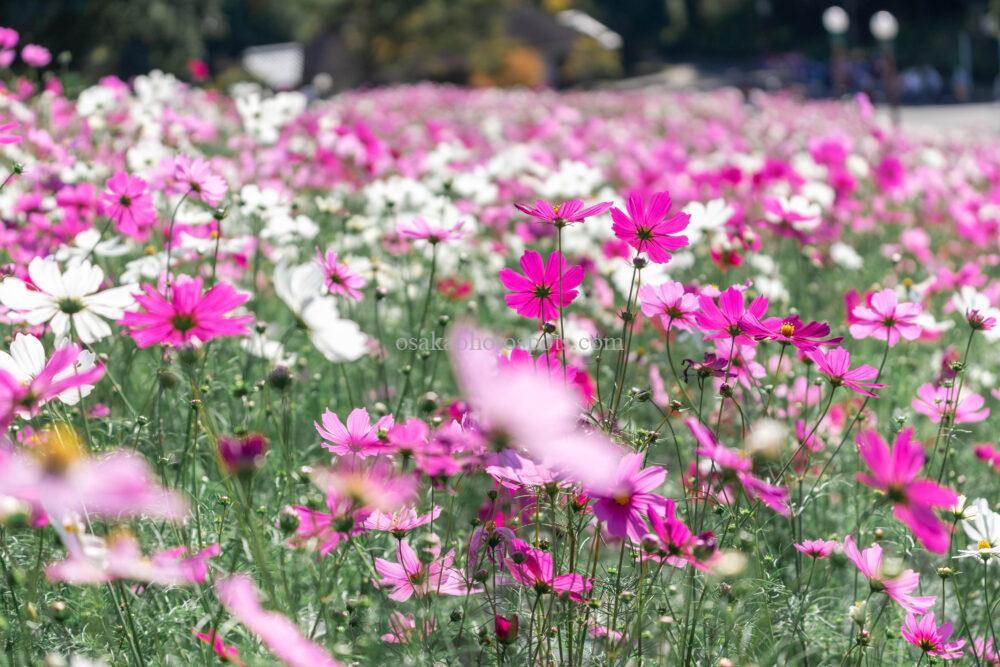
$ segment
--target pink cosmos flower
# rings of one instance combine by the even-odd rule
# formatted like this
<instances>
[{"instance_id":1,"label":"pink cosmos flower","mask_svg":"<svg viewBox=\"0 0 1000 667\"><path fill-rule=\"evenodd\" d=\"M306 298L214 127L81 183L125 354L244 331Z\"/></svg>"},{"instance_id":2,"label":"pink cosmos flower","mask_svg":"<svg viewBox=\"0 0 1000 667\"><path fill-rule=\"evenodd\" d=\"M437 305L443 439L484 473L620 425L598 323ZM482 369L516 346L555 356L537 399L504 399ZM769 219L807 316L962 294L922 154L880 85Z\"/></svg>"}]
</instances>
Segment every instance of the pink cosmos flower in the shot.
<instances>
[{"instance_id":1,"label":"pink cosmos flower","mask_svg":"<svg viewBox=\"0 0 1000 667\"><path fill-rule=\"evenodd\" d=\"M348 416L346 425L342 423L339 416L327 409L322 416L322 425L314 422L316 430L324 440L323 446L331 452L342 456L353 455L364 457L381 453L390 448L383 435L394 426L393 416L389 415L379 418L373 426L367 408L355 408Z\"/></svg>"},{"instance_id":2,"label":"pink cosmos flower","mask_svg":"<svg viewBox=\"0 0 1000 667\"><path fill-rule=\"evenodd\" d=\"M534 206L515 204L516 208L523 213L544 222L550 223L560 227L579 222L584 222L586 218L602 214L612 207L612 202L604 202L585 208L582 200L572 199L560 204L553 205L543 200L537 200Z\"/></svg>"},{"instance_id":3,"label":"pink cosmos flower","mask_svg":"<svg viewBox=\"0 0 1000 667\"><path fill-rule=\"evenodd\" d=\"M576 297L578 293L575 288L583 281L584 269L579 265L566 269L564 256L558 252L550 254L544 265L540 253L533 251L526 251L519 261L524 272L524 276L508 268L500 271L499 276L504 286L513 292L505 297L506 304L521 316L546 320L553 320L559 317L559 308L568 306Z\"/></svg>"},{"instance_id":4,"label":"pink cosmos flower","mask_svg":"<svg viewBox=\"0 0 1000 667\"><path fill-rule=\"evenodd\" d=\"M191 343L201 344L218 337L244 336L249 334L248 324L254 320L253 315L227 316L229 312L249 300L249 293L240 292L227 283L221 281L202 294L203 278L182 275L169 287L170 295L166 297L149 284L142 285L144 293L134 295L135 301L142 307L142 311L125 313L120 323L129 328L129 334L141 349L156 344L182 346Z\"/></svg>"},{"instance_id":5,"label":"pink cosmos flower","mask_svg":"<svg viewBox=\"0 0 1000 667\"><path fill-rule=\"evenodd\" d=\"M10 424L15 414L25 417L35 416L42 405L53 399L65 396L74 390L84 395L104 376L104 366L100 364L84 369L77 365L82 350L74 342L56 350L33 377L23 377L19 379L6 370L0 368L0 429L5 430Z\"/></svg>"},{"instance_id":6,"label":"pink cosmos flower","mask_svg":"<svg viewBox=\"0 0 1000 667\"><path fill-rule=\"evenodd\" d=\"M362 522L362 526L369 530L389 532L397 539L403 539L410 532L419 527L430 523L440 516L442 510L441 506L435 506L431 512L420 515L412 508L405 508L392 512L375 511L366 519Z\"/></svg>"},{"instance_id":7,"label":"pink cosmos flower","mask_svg":"<svg viewBox=\"0 0 1000 667\"><path fill-rule=\"evenodd\" d=\"M22 136L10 133L19 127L19 123L15 121L5 122L7 123L0 122L0 145L16 144L22 142Z\"/></svg>"},{"instance_id":8,"label":"pink cosmos flower","mask_svg":"<svg viewBox=\"0 0 1000 667\"><path fill-rule=\"evenodd\" d=\"M420 216L411 221L397 225L396 230L403 237L419 240L425 240L434 245L443 242L459 240L464 236L461 230L465 223L459 222L449 227L432 225Z\"/></svg>"},{"instance_id":9,"label":"pink cosmos flower","mask_svg":"<svg viewBox=\"0 0 1000 667\"><path fill-rule=\"evenodd\" d=\"M695 294L686 292L682 283L674 281L668 281L660 285L643 285L637 292L642 313L649 317L659 317L665 327L671 326L690 331L695 323L695 316L699 309L698 298Z\"/></svg>"},{"instance_id":10,"label":"pink cosmos flower","mask_svg":"<svg viewBox=\"0 0 1000 667\"><path fill-rule=\"evenodd\" d=\"M638 543L646 532L645 519L650 506L665 507L666 499L652 492L662 484L666 476L666 471L658 466L642 467L644 455L640 453L631 453L624 456L617 468L617 480L611 489L591 489L587 492L596 499L593 508L595 516L605 523L609 534L616 537L626 537Z\"/></svg>"},{"instance_id":11,"label":"pink cosmos flower","mask_svg":"<svg viewBox=\"0 0 1000 667\"><path fill-rule=\"evenodd\" d=\"M213 651L219 658L223 662L239 667L244 667L244 663L239 658L239 651L237 647L225 644L221 636L215 630L211 630L207 633L199 632L196 628L192 628L192 632L199 640L211 646Z\"/></svg>"},{"instance_id":12,"label":"pink cosmos flower","mask_svg":"<svg viewBox=\"0 0 1000 667\"><path fill-rule=\"evenodd\" d=\"M365 284L365 279L359 274L353 271L346 265L337 261L337 253L328 249L325 254L317 248L317 260L324 276L324 283L330 293L336 296L345 296L355 301L362 301L362 295L360 290Z\"/></svg>"},{"instance_id":13,"label":"pink cosmos flower","mask_svg":"<svg viewBox=\"0 0 1000 667\"><path fill-rule=\"evenodd\" d=\"M849 328L851 335L857 339L870 338L887 341L890 347L896 345L900 339L915 340L921 335L921 326L916 322L923 309L918 304L912 303L898 303L895 291L891 289L885 289L873 294L866 305L858 305L853 308L852 315L854 321Z\"/></svg>"},{"instance_id":14,"label":"pink cosmos flower","mask_svg":"<svg viewBox=\"0 0 1000 667\"><path fill-rule=\"evenodd\" d=\"M836 347L825 352L820 349L815 349L805 354L816 364L820 372L827 376L831 384L835 387L843 386L853 391L866 396L879 397L870 390L882 388L886 385L870 382L879 375L878 369L866 364L860 366L854 369L850 369L850 353L842 347Z\"/></svg>"},{"instance_id":15,"label":"pink cosmos flower","mask_svg":"<svg viewBox=\"0 0 1000 667\"><path fill-rule=\"evenodd\" d=\"M147 240L151 228L156 221L156 214L151 196L147 191L147 184L142 178L130 176L125 171L118 171L106 183L107 191L100 196L105 206L105 212L114 222L118 231L140 242Z\"/></svg>"},{"instance_id":16,"label":"pink cosmos flower","mask_svg":"<svg viewBox=\"0 0 1000 667\"><path fill-rule=\"evenodd\" d=\"M247 575L233 575L215 582L215 589L221 603L232 614L280 660L291 667L339 667L340 663L332 657L321 647L304 636L296 625L283 615L265 610L261 605L258 593L252 580Z\"/></svg>"},{"instance_id":17,"label":"pink cosmos flower","mask_svg":"<svg viewBox=\"0 0 1000 667\"><path fill-rule=\"evenodd\" d=\"M68 559L47 565L46 575L50 580L78 585L99 584L117 580L126 580L167 586L201 584L206 580L208 572L207 560L220 554L220 546L216 543L186 558L187 546L180 546L157 553L148 559L143 555L138 541L128 533L116 533L105 540L91 535L82 535L77 532Z\"/></svg>"},{"instance_id":18,"label":"pink cosmos flower","mask_svg":"<svg viewBox=\"0 0 1000 667\"><path fill-rule=\"evenodd\" d=\"M583 599L582 595L591 589L592 583L579 574L573 573L555 576L552 555L545 551L534 548L522 540L514 539L512 553L506 559L506 566L513 578L524 586L532 588L539 594L552 592L558 595L568 594L572 600L579 601Z\"/></svg>"},{"instance_id":19,"label":"pink cosmos flower","mask_svg":"<svg viewBox=\"0 0 1000 667\"><path fill-rule=\"evenodd\" d=\"M309 476L315 485L329 495L350 501L355 508L370 510L393 511L413 501L417 491L416 478L414 474L403 472L398 472L390 460L384 457L376 457L369 459L357 456L345 456L337 460L333 466L316 468Z\"/></svg>"},{"instance_id":20,"label":"pink cosmos flower","mask_svg":"<svg viewBox=\"0 0 1000 667\"><path fill-rule=\"evenodd\" d=\"M326 501L329 512L324 512L299 505L292 508L297 514L299 521L296 533L289 541L292 546L301 547L315 547L321 556L325 556L338 547L342 541L366 533L364 522L372 511L365 509L355 509L354 504L348 499L343 499L334 494L327 494Z\"/></svg>"},{"instance_id":21,"label":"pink cosmos flower","mask_svg":"<svg viewBox=\"0 0 1000 667\"><path fill-rule=\"evenodd\" d=\"M900 629L900 634L905 640L918 648L925 654L945 660L952 660L961 657L965 654L960 648L965 644L965 639L948 642L952 632L952 623L945 623L939 626L936 624L934 611L919 618L913 613L907 614L903 625Z\"/></svg>"},{"instance_id":22,"label":"pink cosmos flower","mask_svg":"<svg viewBox=\"0 0 1000 667\"><path fill-rule=\"evenodd\" d=\"M162 488L155 480L145 460L132 452L118 450L95 456L85 456L77 437L64 426L41 435L29 454L0 448L0 494L17 498L43 511L58 520L68 512L76 512L93 517L121 518L135 516L144 516L178 521L186 515L187 505L180 495Z\"/></svg>"},{"instance_id":23,"label":"pink cosmos flower","mask_svg":"<svg viewBox=\"0 0 1000 667\"><path fill-rule=\"evenodd\" d=\"M376 581L376 585L389 591L389 598L398 602L403 602L415 595L419 597L432 593L454 596L464 595L468 592L480 592L470 590L460 573L451 566L454 560L454 550L450 551L441 559L435 547L432 554L433 560L428 564L424 564L406 540L400 540L396 547L397 563L380 558L375 559L375 568L382 578Z\"/></svg>"},{"instance_id":24,"label":"pink cosmos flower","mask_svg":"<svg viewBox=\"0 0 1000 667\"><path fill-rule=\"evenodd\" d=\"M689 563L700 570L707 571L712 563L720 555L715 551L706 552L698 548L700 543L698 537L694 535L687 525L676 518L676 503L671 499L667 499L663 515L658 514L652 507L648 510L647 515L653 532L659 542L659 556L651 556L655 558L665 558L668 563L675 567L683 567Z\"/></svg>"},{"instance_id":25,"label":"pink cosmos flower","mask_svg":"<svg viewBox=\"0 0 1000 667\"><path fill-rule=\"evenodd\" d=\"M688 226L690 215L680 211L668 219L666 218L672 202L668 192L657 192L648 200L644 200L641 195L634 193L629 196L626 204L627 214L616 207L611 209L613 224L612 228L616 236L625 241L639 252L646 252L650 260L656 263L668 263L673 252L688 245L688 236L677 235Z\"/></svg>"},{"instance_id":26,"label":"pink cosmos flower","mask_svg":"<svg viewBox=\"0 0 1000 667\"><path fill-rule=\"evenodd\" d=\"M188 196L201 201L212 207L218 206L222 201L226 192L226 184L224 179L213 172L208 162L202 159L190 159L181 155L175 160L174 179Z\"/></svg>"},{"instance_id":27,"label":"pink cosmos flower","mask_svg":"<svg viewBox=\"0 0 1000 667\"><path fill-rule=\"evenodd\" d=\"M990 408L984 408L984 398L980 395L973 393L968 393L960 398L958 405L954 405L954 389L934 385L929 383L925 383L919 387L916 398L912 401L911 406L915 411L926 416L935 424L940 423L941 419L946 415L953 418L954 424L983 422L990 415Z\"/></svg>"},{"instance_id":28,"label":"pink cosmos flower","mask_svg":"<svg viewBox=\"0 0 1000 667\"><path fill-rule=\"evenodd\" d=\"M924 614L935 604L936 596L914 596L910 594L919 587L919 574L909 569L889 579L883 572L883 554L881 545L875 544L860 553L851 535L844 537L843 547L844 553L868 580L872 591L885 593L905 610L911 613Z\"/></svg>"},{"instance_id":29,"label":"pink cosmos flower","mask_svg":"<svg viewBox=\"0 0 1000 667\"><path fill-rule=\"evenodd\" d=\"M407 644L413 642L421 642L437 629L437 623L435 618L429 618L424 623L424 633L416 632L417 625L415 616L411 614L405 614L395 611L390 614L388 622L390 632L381 635L380 639L386 643Z\"/></svg>"},{"instance_id":30,"label":"pink cosmos flower","mask_svg":"<svg viewBox=\"0 0 1000 667\"><path fill-rule=\"evenodd\" d=\"M752 474L753 461L745 453L730 449L717 441L712 433L704 424L693 418L688 418L685 422L699 446L695 451L696 455L708 459L711 463L711 470L721 475L723 484L734 478L739 483L749 500L758 500L786 518L791 514L787 503L788 497L788 490L768 483ZM724 489L724 496L728 497L732 494Z\"/></svg>"},{"instance_id":31,"label":"pink cosmos flower","mask_svg":"<svg viewBox=\"0 0 1000 667\"><path fill-rule=\"evenodd\" d=\"M764 316L768 306L767 297L759 296L746 307L744 292L733 285L720 294L718 306L712 298L703 294L697 299L701 311L694 313L698 327L707 334L705 340L726 339L735 339L735 343L748 346L755 345L755 341L744 332L748 323L757 321Z\"/></svg>"},{"instance_id":32,"label":"pink cosmos flower","mask_svg":"<svg viewBox=\"0 0 1000 667\"><path fill-rule=\"evenodd\" d=\"M804 323L795 315L784 318L767 318L761 322L749 314L745 316L744 325L747 331L758 340L772 340L785 345L792 345L801 351L811 351L820 346L836 346L842 341L842 337L828 337L831 331L828 324L815 321Z\"/></svg>"},{"instance_id":33,"label":"pink cosmos flower","mask_svg":"<svg viewBox=\"0 0 1000 667\"><path fill-rule=\"evenodd\" d=\"M1000 654L995 648L992 638L976 637L973 643L973 652L978 658L982 664L991 667L1000 667Z\"/></svg>"},{"instance_id":34,"label":"pink cosmos flower","mask_svg":"<svg viewBox=\"0 0 1000 667\"><path fill-rule=\"evenodd\" d=\"M857 443L860 455L870 469L871 474L857 473L857 479L866 485L884 492L894 507L894 515L898 520L907 525L928 550L937 553L947 552L950 537L948 528L934 513L933 508L949 508L957 502L958 496L954 491L940 486L930 479L918 479L918 475L925 461L923 446L912 440L913 428L906 428L897 435L891 450L876 431L868 431L858 434Z\"/></svg>"},{"instance_id":35,"label":"pink cosmos flower","mask_svg":"<svg viewBox=\"0 0 1000 667\"><path fill-rule=\"evenodd\" d=\"M836 540L824 540L818 539L816 540L807 540L793 545L795 549L802 553L815 559L824 559L830 556L839 544Z\"/></svg>"},{"instance_id":36,"label":"pink cosmos flower","mask_svg":"<svg viewBox=\"0 0 1000 667\"><path fill-rule=\"evenodd\" d=\"M27 44L22 48L21 55L22 60L29 66L39 68L44 67L51 62L51 54L48 49L38 45L32 44Z\"/></svg>"},{"instance_id":37,"label":"pink cosmos flower","mask_svg":"<svg viewBox=\"0 0 1000 667\"><path fill-rule=\"evenodd\" d=\"M0 27L0 67L6 68L12 64L16 56L16 52L14 49L19 39L19 35L17 31L13 29L4 27Z\"/></svg>"}]
</instances>

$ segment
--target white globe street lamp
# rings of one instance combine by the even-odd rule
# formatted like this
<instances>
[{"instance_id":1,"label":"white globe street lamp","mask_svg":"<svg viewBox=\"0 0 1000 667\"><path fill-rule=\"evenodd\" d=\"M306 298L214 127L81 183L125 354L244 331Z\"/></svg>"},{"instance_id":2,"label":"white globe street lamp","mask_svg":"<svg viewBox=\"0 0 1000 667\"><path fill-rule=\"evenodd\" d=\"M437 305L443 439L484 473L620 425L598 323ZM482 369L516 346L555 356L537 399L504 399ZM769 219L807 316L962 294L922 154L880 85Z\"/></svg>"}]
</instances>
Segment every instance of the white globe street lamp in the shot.
<instances>
[{"instance_id":1,"label":"white globe street lamp","mask_svg":"<svg viewBox=\"0 0 1000 667\"><path fill-rule=\"evenodd\" d=\"M840 6L835 5L829 7L823 12L822 21L825 30L831 35L842 35L847 32L850 26L850 18L847 12Z\"/></svg>"},{"instance_id":2,"label":"white globe street lamp","mask_svg":"<svg viewBox=\"0 0 1000 667\"><path fill-rule=\"evenodd\" d=\"M881 42L891 42L898 36L899 26L897 19L889 12L884 10L876 13L871 17L869 25L870 30L873 36Z\"/></svg>"}]
</instances>

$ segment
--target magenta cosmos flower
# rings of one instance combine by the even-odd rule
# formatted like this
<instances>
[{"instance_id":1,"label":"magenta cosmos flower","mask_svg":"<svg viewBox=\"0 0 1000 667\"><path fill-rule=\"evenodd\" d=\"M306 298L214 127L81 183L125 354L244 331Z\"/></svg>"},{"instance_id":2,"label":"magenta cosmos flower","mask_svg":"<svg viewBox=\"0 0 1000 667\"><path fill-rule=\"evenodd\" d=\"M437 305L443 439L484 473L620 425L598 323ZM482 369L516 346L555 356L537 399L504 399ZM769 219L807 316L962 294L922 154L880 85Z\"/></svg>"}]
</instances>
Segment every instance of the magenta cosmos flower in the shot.
<instances>
[{"instance_id":1,"label":"magenta cosmos flower","mask_svg":"<svg viewBox=\"0 0 1000 667\"><path fill-rule=\"evenodd\" d=\"M830 556L839 544L836 540L818 540L807 540L793 545L795 549L802 553L815 559L824 559Z\"/></svg>"},{"instance_id":2,"label":"magenta cosmos flower","mask_svg":"<svg viewBox=\"0 0 1000 667\"><path fill-rule=\"evenodd\" d=\"M956 641L948 641L952 633L952 623L945 623L939 626L936 624L934 611L918 618L914 613L907 614L903 625L900 629L900 634L906 641L920 649L925 654L945 660L953 660L961 657L965 654L961 649L965 643L965 639L960 639Z\"/></svg>"},{"instance_id":3,"label":"magenta cosmos flower","mask_svg":"<svg viewBox=\"0 0 1000 667\"><path fill-rule=\"evenodd\" d=\"M558 595L568 594L573 601L582 601L582 595L591 589L592 583L577 573L555 575L552 555L545 551L533 548L524 540L514 539L512 549L513 555L506 557L507 569L515 580L539 594L552 592Z\"/></svg>"},{"instance_id":4,"label":"magenta cosmos flower","mask_svg":"<svg viewBox=\"0 0 1000 667\"><path fill-rule=\"evenodd\" d=\"M326 410L322 417L322 425L314 422L315 429L325 441L322 445L331 452L342 456L351 454L364 457L384 452L391 447L387 437L388 430L393 427L394 421L391 415L382 416L373 426L368 411L364 408L355 408L348 416L346 425L331 410Z\"/></svg>"},{"instance_id":5,"label":"magenta cosmos flower","mask_svg":"<svg viewBox=\"0 0 1000 667\"><path fill-rule=\"evenodd\" d=\"M883 572L883 554L881 545L875 544L860 553L852 537L848 534L843 541L844 553L868 580L871 590L875 592L883 592L908 612L922 614L931 608L936 600L935 596L914 596L910 594L919 587L919 575L910 568L889 579Z\"/></svg>"},{"instance_id":6,"label":"magenta cosmos flower","mask_svg":"<svg viewBox=\"0 0 1000 667\"><path fill-rule=\"evenodd\" d=\"M939 423L945 415L953 416L953 424L983 422L990 414L990 408L984 408L984 399L981 395L970 393L960 398L957 407L954 403L953 389L937 386L925 382L917 391L917 398L913 399L911 406L915 411L926 416L935 424Z\"/></svg>"},{"instance_id":7,"label":"magenta cosmos flower","mask_svg":"<svg viewBox=\"0 0 1000 667\"><path fill-rule=\"evenodd\" d=\"M868 486L882 491L894 506L894 516L910 528L914 535L929 550L936 553L945 553L949 543L949 530L934 512L934 508L949 508L958 501L958 495L954 491L940 486L930 479L918 479L918 475L925 461L923 446L912 440L913 428L906 428L898 434L891 450L876 431L861 432L857 437L858 452L870 470L870 474L858 473L857 479Z\"/></svg>"},{"instance_id":8,"label":"magenta cosmos flower","mask_svg":"<svg viewBox=\"0 0 1000 667\"><path fill-rule=\"evenodd\" d=\"M157 219L151 195L147 191L147 184L142 178L130 176L125 171L118 171L106 183L107 191L100 196L105 206L105 212L115 224L118 231L138 241L144 241L148 238L150 229Z\"/></svg>"},{"instance_id":9,"label":"magenta cosmos flower","mask_svg":"<svg viewBox=\"0 0 1000 667\"><path fill-rule=\"evenodd\" d=\"M662 484L666 476L666 471L658 466L642 467L644 455L640 453L630 453L623 457L617 469L617 481L608 489L595 490L589 488L588 493L596 499L593 508L595 516L605 523L609 534L616 537L627 537L636 542L641 540L646 531L645 518L650 507L665 507L666 498L652 492Z\"/></svg>"},{"instance_id":10,"label":"magenta cosmos flower","mask_svg":"<svg viewBox=\"0 0 1000 667\"><path fill-rule=\"evenodd\" d=\"M627 214L616 207L611 209L613 224L612 228L616 236L626 242L639 252L646 252L650 260L656 263L668 263L673 252L688 245L688 236L677 235L689 225L690 215L680 211L667 220L667 215L671 205L671 199L668 192L657 192L649 200L645 200L637 193L631 194L626 203Z\"/></svg>"},{"instance_id":11,"label":"magenta cosmos flower","mask_svg":"<svg viewBox=\"0 0 1000 667\"><path fill-rule=\"evenodd\" d=\"M47 65L51 62L51 54L49 50L39 45L31 44L27 44L22 48L21 55L22 60L28 65L32 67L43 67Z\"/></svg>"},{"instance_id":12,"label":"magenta cosmos flower","mask_svg":"<svg viewBox=\"0 0 1000 667\"><path fill-rule=\"evenodd\" d=\"M23 139L18 135L10 133L19 127L19 123L15 121L9 122L0 122L0 145L19 144Z\"/></svg>"},{"instance_id":13,"label":"magenta cosmos flower","mask_svg":"<svg viewBox=\"0 0 1000 667\"><path fill-rule=\"evenodd\" d=\"M602 214L612 206L612 202L604 202L585 208L582 200L572 199L559 204L554 205L542 200L537 200L534 206L519 204L515 204L516 208L523 213L543 222L547 222L559 227L579 222L583 222L586 218Z\"/></svg>"},{"instance_id":14,"label":"magenta cosmos flower","mask_svg":"<svg viewBox=\"0 0 1000 667\"><path fill-rule=\"evenodd\" d=\"M170 295L166 297L149 284L142 285L144 293L134 295L135 301L142 307L142 311L126 312L119 324L129 328L129 333L141 349L156 344L180 346L192 343L205 343L217 337L244 336L250 334L247 325L254 320L253 315L227 316L229 312L246 302L250 294L238 291L227 283L220 282L202 294L203 279L182 275L169 287Z\"/></svg>"},{"instance_id":15,"label":"magenta cosmos flower","mask_svg":"<svg viewBox=\"0 0 1000 667\"><path fill-rule=\"evenodd\" d=\"M321 647L305 637L297 626L286 617L278 613L265 610L260 603L259 595L250 577L243 575L233 575L215 582L215 589L221 604L269 649L283 663L292 667L339 667L341 663L334 659Z\"/></svg>"},{"instance_id":16,"label":"magenta cosmos flower","mask_svg":"<svg viewBox=\"0 0 1000 667\"><path fill-rule=\"evenodd\" d=\"M745 334L745 329L749 323L759 321L764 315L768 306L767 297L759 296L746 307L744 291L732 285L719 295L718 306L711 297L703 294L697 299L701 310L694 315L700 329L707 334L704 339L708 340L733 338L739 345L754 345L755 341Z\"/></svg>"},{"instance_id":17,"label":"magenta cosmos flower","mask_svg":"<svg viewBox=\"0 0 1000 667\"><path fill-rule=\"evenodd\" d=\"M399 540L396 551L398 562L394 563L381 558L375 559L375 569L382 578L374 583L380 587L388 590L388 598L398 602L403 602L415 595L419 597L432 593L444 595L459 596L478 591L470 591L461 574L451 566L454 560L454 550L450 551L441 558L436 547L432 548L433 558L429 564L424 564L410 545L404 540Z\"/></svg>"},{"instance_id":18,"label":"magenta cosmos flower","mask_svg":"<svg viewBox=\"0 0 1000 667\"><path fill-rule=\"evenodd\" d=\"M522 316L544 320L556 319L559 315L559 308L568 306L576 297L578 293L575 288L583 281L584 269L578 265L566 269L564 256L558 252L551 253L544 265L540 254L535 251L526 251L521 257L520 262L524 275L519 274L512 269L503 269L498 273L502 284L514 293L506 295L505 300L508 306Z\"/></svg>"},{"instance_id":19,"label":"magenta cosmos flower","mask_svg":"<svg viewBox=\"0 0 1000 667\"><path fill-rule=\"evenodd\" d=\"M320 556L325 556L337 548L342 541L365 533L367 529L363 524L370 515L372 510L364 509L356 509L352 500L342 498L335 494L327 494L326 502L329 513L299 505L291 507L298 517L299 522L295 535L288 540L292 546L313 548L319 552Z\"/></svg>"},{"instance_id":20,"label":"magenta cosmos flower","mask_svg":"<svg viewBox=\"0 0 1000 667\"><path fill-rule=\"evenodd\" d=\"M865 305L857 305L852 312L853 322L849 328L851 335L857 339L870 338L887 341L890 347L896 345L900 339L915 340L921 335L921 327L916 321L922 311L921 307L914 303L899 303L895 291L891 289L885 289L873 294Z\"/></svg>"},{"instance_id":21,"label":"magenta cosmos flower","mask_svg":"<svg viewBox=\"0 0 1000 667\"><path fill-rule=\"evenodd\" d=\"M690 331L695 323L695 316L699 308L698 298L695 294L686 292L682 283L674 281L668 281L660 285L646 285L641 287L638 292L638 298L642 312L648 317L659 317L664 326L673 326Z\"/></svg>"},{"instance_id":22,"label":"magenta cosmos flower","mask_svg":"<svg viewBox=\"0 0 1000 667\"><path fill-rule=\"evenodd\" d=\"M345 264L338 261L337 253L328 249L325 254L317 248L317 260L324 277L324 284L332 296L344 296L355 301L362 301L362 295L360 291L365 285L365 279L359 274L351 269Z\"/></svg>"},{"instance_id":23,"label":"magenta cosmos flower","mask_svg":"<svg viewBox=\"0 0 1000 667\"><path fill-rule=\"evenodd\" d=\"M877 397L871 390L881 388L886 385L870 382L879 375L878 369L866 364L853 369L850 368L850 353L842 347L837 347L825 352L820 349L812 350L806 354L817 366L820 372L827 376L831 384L835 387L843 386L851 390L866 396Z\"/></svg>"},{"instance_id":24,"label":"magenta cosmos flower","mask_svg":"<svg viewBox=\"0 0 1000 667\"><path fill-rule=\"evenodd\" d=\"M761 322L751 315L747 315L745 326L748 332L759 340L771 340L786 345L792 345L798 349L807 352L815 349L820 346L836 346L844 339L841 337L828 337L831 330L828 324L815 321L804 323L795 315L784 318L767 318Z\"/></svg>"}]
</instances>

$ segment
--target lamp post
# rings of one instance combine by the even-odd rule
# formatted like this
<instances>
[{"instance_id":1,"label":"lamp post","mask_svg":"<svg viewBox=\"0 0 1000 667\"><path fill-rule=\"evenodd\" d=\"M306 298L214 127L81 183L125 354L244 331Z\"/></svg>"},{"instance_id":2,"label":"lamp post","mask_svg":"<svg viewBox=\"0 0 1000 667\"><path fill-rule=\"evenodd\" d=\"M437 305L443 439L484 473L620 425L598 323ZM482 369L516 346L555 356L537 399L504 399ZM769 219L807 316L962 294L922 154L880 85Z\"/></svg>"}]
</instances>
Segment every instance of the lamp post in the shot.
<instances>
[{"instance_id":1,"label":"lamp post","mask_svg":"<svg viewBox=\"0 0 1000 667\"><path fill-rule=\"evenodd\" d=\"M850 18L848 14L842 7L835 5L827 8L822 15L822 23L830 38L831 56L831 79L834 95L838 97L846 92L847 82L845 43L845 35L850 26Z\"/></svg>"},{"instance_id":2,"label":"lamp post","mask_svg":"<svg viewBox=\"0 0 1000 667\"><path fill-rule=\"evenodd\" d=\"M884 10L875 13L870 19L869 26L871 33L879 43L882 51L883 61L883 82L893 124L897 126L899 121L898 98L898 87L894 47L894 42L898 34L899 26L897 19L889 12Z\"/></svg>"}]
</instances>

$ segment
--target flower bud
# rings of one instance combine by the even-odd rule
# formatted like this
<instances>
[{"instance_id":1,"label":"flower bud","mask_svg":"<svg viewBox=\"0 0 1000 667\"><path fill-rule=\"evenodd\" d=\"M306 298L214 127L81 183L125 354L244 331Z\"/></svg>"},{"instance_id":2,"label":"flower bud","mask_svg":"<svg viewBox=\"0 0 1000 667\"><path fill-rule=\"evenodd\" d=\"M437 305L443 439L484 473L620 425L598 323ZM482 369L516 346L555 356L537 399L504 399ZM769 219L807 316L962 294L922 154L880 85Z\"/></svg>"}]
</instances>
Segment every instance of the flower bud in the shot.
<instances>
[{"instance_id":1,"label":"flower bud","mask_svg":"<svg viewBox=\"0 0 1000 667\"><path fill-rule=\"evenodd\" d=\"M517 640L519 627L519 617L515 613L511 618L507 618L500 615L496 615L494 620L496 639L503 644L511 644Z\"/></svg>"},{"instance_id":2,"label":"flower bud","mask_svg":"<svg viewBox=\"0 0 1000 667\"><path fill-rule=\"evenodd\" d=\"M279 513L278 525L280 529L285 535L289 535L295 532L298 528L300 523L300 519L297 511L292 506L287 506Z\"/></svg>"},{"instance_id":3,"label":"flower bud","mask_svg":"<svg viewBox=\"0 0 1000 667\"><path fill-rule=\"evenodd\" d=\"M256 471L263 463L264 456L267 450L267 438L263 435L258 433L239 437L223 437L219 439L218 448L220 458L225 469L231 474L250 474Z\"/></svg>"}]
</instances>

